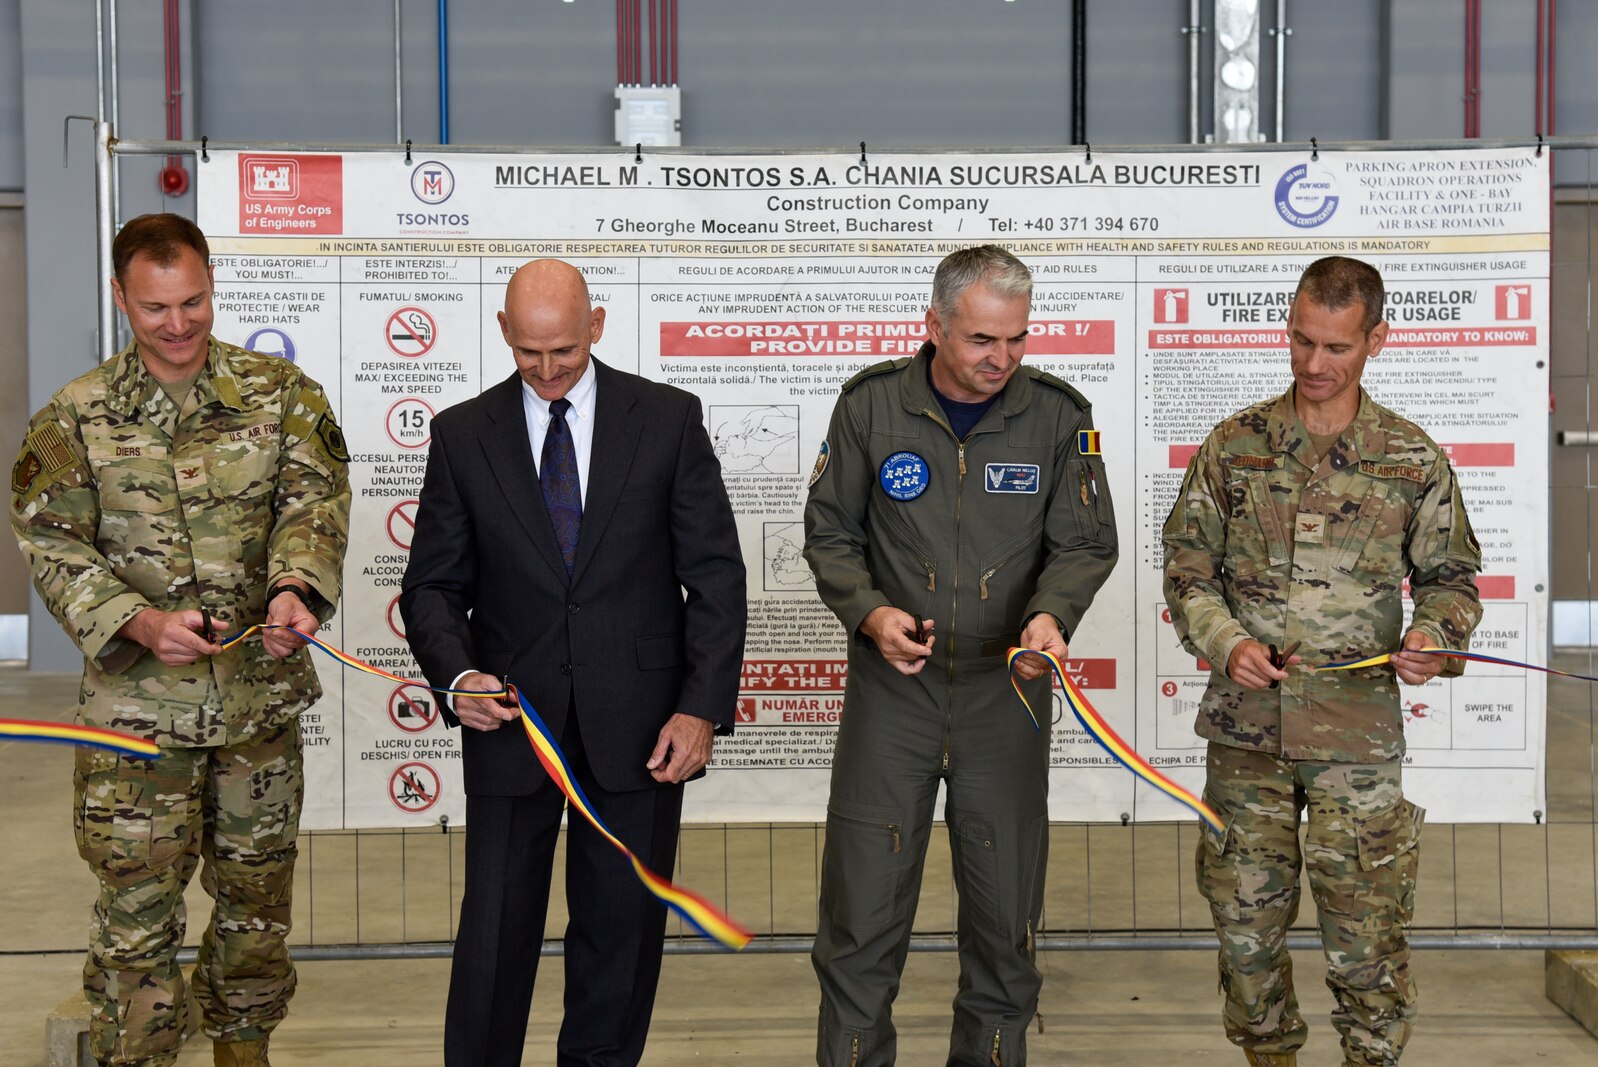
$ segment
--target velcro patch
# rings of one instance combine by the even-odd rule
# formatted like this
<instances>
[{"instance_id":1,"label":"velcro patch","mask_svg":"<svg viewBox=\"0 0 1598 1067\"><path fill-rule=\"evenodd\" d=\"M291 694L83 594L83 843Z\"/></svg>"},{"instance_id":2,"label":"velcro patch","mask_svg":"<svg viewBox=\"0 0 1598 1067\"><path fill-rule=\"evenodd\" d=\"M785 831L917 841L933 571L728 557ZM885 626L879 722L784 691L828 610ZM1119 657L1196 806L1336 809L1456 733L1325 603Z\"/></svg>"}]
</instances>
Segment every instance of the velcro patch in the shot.
<instances>
[{"instance_id":1,"label":"velcro patch","mask_svg":"<svg viewBox=\"0 0 1598 1067\"><path fill-rule=\"evenodd\" d=\"M1406 464L1384 463L1368 460L1362 460L1359 465L1360 472L1369 476L1386 479L1398 478L1422 484L1425 479L1425 468Z\"/></svg>"},{"instance_id":2,"label":"velcro patch","mask_svg":"<svg viewBox=\"0 0 1598 1067\"><path fill-rule=\"evenodd\" d=\"M25 494L43 470L43 464L30 445L26 445L13 468L12 490L17 494Z\"/></svg>"},{"instance_id":3,"label":"velcro patch","mask_svg":"<svg viewBox=\"0 0 1598 1067\"><path fill-rule=\"evenodd\" d=\"M1222 457L1223 463L1229 466L1260 470L1277 469L1282 466L1281 456L1274 455L1262 456L1261 455L1226 455Z\"/></svg>"},{"instance_id":4,"label":"velcro patch","mask_svg":"<svg viewBox=\"0 0 1598 1067\"><path fill-rule=\"evenodd\" d=\"M334 460L341 463L349 463L350 457L345 439L340 428L330 413L324 413L317 422L316 435L327 453Z\"/></svg>"},{"instance_id":5,"label":"velcro patch","mask_svg":"<svg viewBox=\"0 0 1598 1067\"><path fill-rule=\"evenodd\" d=\"M1035 464L1018 464L988 463L985 467L984 489L990 493L1016 493L1035 494L1039 492L1040 468Z\"/></svg>"},{"instance_id":6,"label":"velcro patch","mask_svg":"<svg viewBox=\"0 0 1598 1067\"><path fill-rule=\"evenodd\" d=\"M59 424L52 421L44 424L27 436L26 445L36 453L46 473L53 474L71 464L72 455Z\"/></svg>"}]
</instances>

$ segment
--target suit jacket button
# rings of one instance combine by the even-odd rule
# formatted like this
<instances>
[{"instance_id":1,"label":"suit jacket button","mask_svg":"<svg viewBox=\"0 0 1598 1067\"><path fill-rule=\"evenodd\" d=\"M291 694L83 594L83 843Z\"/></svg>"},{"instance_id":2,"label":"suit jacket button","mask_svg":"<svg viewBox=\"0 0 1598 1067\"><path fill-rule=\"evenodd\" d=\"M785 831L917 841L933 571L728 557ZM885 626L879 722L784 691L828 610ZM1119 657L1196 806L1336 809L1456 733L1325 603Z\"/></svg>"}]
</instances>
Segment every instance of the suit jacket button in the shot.
<instances>
[{"instance_id":1,"label":"suit jacket button","mask_svg":"<svg viewBox=\"0 0 1598 1067\"><path fill-rule=\"evenodd\" d=\"M572 602L568 604L568 612L574 615L578 613L580 609L579 604Z\"/></svg>"},{"instance_id":2,"label":"suit jacket button","mask_svg":"<svg viewBox=\"0 0 1598 1067\"><path fill-rule=\"evenodd\" d=\"M572 671L572 665L569 663L562 663L560 666L560 672L564 675L570 675Z\"/></svg>"}]
</instances>

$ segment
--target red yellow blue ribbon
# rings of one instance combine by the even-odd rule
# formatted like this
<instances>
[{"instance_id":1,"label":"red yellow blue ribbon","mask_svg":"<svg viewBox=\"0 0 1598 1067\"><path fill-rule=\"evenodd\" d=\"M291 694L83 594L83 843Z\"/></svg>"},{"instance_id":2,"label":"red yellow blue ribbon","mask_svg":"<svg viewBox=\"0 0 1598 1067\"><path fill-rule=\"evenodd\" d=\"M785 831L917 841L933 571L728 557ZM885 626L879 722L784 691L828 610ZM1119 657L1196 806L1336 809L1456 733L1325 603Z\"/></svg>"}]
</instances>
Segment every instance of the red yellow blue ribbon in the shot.
<instances>
[{"instance_id":1,"label":"red yellow blue ribbon","mask_svg":"<svg viewBox=\"0 0 1598 1067\"><path fill-rule=\"evenodd\" d=\"M1432 646L1407 651L1465 661L1489 663L1580 680L1598 682L1598 677L1569 672L1510 659ZM1335 663L1309 668L1314 671L1323 672L1352 670L1389 664L1396 652L1391 652L1361 659Z\"/></svg>"},{"instance_id":2,"label":"red yellow blue ribbon","mask_svg":"<svg viewBox=\"0 0 1598 1067\"><path fill-rule=\"evenodd\" d=\"M521 721L540 763L568 800L570 808L583 816L603 838L627 858L645 888L701 935L735 951L745 948L753 938L753 934L699 895L676 886L652 871L610 830L592 806L571 771L563 753L541 717L514 685L497 692L470 690L434 689L436 693L490 699L499 699L514 696L521 708ZM412 687L433 688L425 682L406 678L365 663L335 647L292 627L257 624L218 642L224 649L233 647L250 636L268 629L286 629L351 669Z\"/></svg>"},{"instance_id":3,"label":"red yellow blue ribbon","mask_svg":"<svg viewBox=\"0 0 1598 1067\"><path fill-rule=\"evenodd\" d=\"M1068 704L1083 729L1121 765L1146 783L1192 810L1217 833L1224 833L1225 825L1218 815L1201 799L1165 776L1120 737L1082 693L1052 653L1024 648L1010 648L1007 658L1012 684L1031 718L1035 729L1042 729L1039 720L1016 679L1014 671L1017 659L1028 652L1047 660L1053 674L1060 682Z\"/></svg>"},{"instance_id":4,"label":"red yellow blue ribbon","mask_svg":"<svg viewBox=\"0 0 1598 1067\"><path fill-rule=\"evenodd\" d=\"M0 719L0 739L55 743L92 747L123 754L149 758L161 758L162 752L156 743L129 734L102 728L77 724L14 719Z\"/></svg>"}]
</instances>

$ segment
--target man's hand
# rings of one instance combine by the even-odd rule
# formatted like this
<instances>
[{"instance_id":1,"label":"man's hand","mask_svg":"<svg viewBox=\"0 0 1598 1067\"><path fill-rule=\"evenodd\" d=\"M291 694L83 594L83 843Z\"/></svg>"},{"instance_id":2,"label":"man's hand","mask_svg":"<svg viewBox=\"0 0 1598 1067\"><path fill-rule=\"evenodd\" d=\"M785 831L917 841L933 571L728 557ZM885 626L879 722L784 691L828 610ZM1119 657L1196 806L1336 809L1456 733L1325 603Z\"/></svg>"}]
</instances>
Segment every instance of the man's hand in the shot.
<instances>
[{"instance_id":1,"label":"man's hand","mask_svg":"<svg viewBox=\"0 0 1598 1067\"><path fill-rule=\"evenodd\" d=\"M298 592L284 591L275 596L267 605L265 624L290 627L309 635L315 634L320 622L306 605ZM281 629L262 629L261 634L262 644L271 655L279 659L285 658L304 646L305 642L298 634Z\"/></svg>"},{"instance_id":2,"label":"man's hand","mask_svg":"<svg viewBox=\"0 0 1598 1067\"><path fill-rule=\"evenodd\" d=\"M481 731L497 730L505 722L515 720L520 713L518 709L501 705L496 699L461 696L457 695L453 699L454 713L463 725ZM490 675L479 672L473 672L462 676L453 688L488 693L500 693L506 688L503 681Z\"/></svg>"},{"instance_id":3,"label":"man's hand","mask_svg":"<svg viewBox=\"0 0 1598 1067\"><path fill-rule=\"evenodd\" d=\"M136 642L153 652L160 662L168 666L184 666L195 663L199 657L219 655L222 651L219 645L203 636L207 620L200 610L163 611L153 608L146 608L122 625L116 635ZM221 623L213 617L210 624L217 626Z\"/></svg>"},{"instance_id":4,"label":"man's hand","mask_svg":"<svg viewBox=\"0 0 1598 1067\"><path fill-rule=\"evenodd\" d=\"M1249 638L1237 645L1230 655L1226 670L1228 677L1248 689L1255 690L1266 689L1288 678L1286 667L1301 662L1301 657L1296 654L1288 658L1280 669L1273 664L1270 651L1267 646L1257 640Z\"/></svg>"},{"instance_id":5,"label":"man's hand","mask_svg":"<svg viewBox=\"0 0 1598 1067\"><path fill-rule=\"evenodd\" d=\"M1047 612L1040 612L1032 617L1019 637L1022 647L1052 654L1062 663L1068 655L1068 647L1055 617ZM1049 663L1040 655L1023 655L1016 660L1013 666L1014 673L1023 680L1032 680L1042 676L1050 671Z\"/></svg>"},{"instance_id":6,"label":"man's hand","mask_svg":"<svg viewBox=\"0 0 1598 1067\"><path fill-rule=\"evenodd\" d=\"M1400 679L1411 685L1422 685L1438 675L1444 667L1444 657L1433 655L1423 655L1408 650L1432 647L1437 643L1430 637L1419 630L1411 630L1404 638L1400 652L1394 654L1391 660Z\"/></svg>"},{"instance_id":7,"label":"man's hand","mask_svg":"<svg viewBox=\"0 0 1598 1067\"><path fill-rule=\"evenodd\" d=\"M913 675L921 671L931 653L935 638L931 633L933 620L922 620L921 629L926 641L916 641L917 621L914 616L893 607L885 605L872 610L861 623L859 629L861 633L872 641L884 659L902 674Z\"/></svg>"},{"instance_id":8,"label":"man's hand","mask_svg":"<svg viewBox=\"0 0 1598 1067\"><path fill-rule=\"evenodd\" d=\"M683 713L677 713L672 716L662 728L656 746L646 765L657 782L674 784L681 783L704 768L708 762L712 753L714 726L710 721Z\"/></svg>"}]
</instances>

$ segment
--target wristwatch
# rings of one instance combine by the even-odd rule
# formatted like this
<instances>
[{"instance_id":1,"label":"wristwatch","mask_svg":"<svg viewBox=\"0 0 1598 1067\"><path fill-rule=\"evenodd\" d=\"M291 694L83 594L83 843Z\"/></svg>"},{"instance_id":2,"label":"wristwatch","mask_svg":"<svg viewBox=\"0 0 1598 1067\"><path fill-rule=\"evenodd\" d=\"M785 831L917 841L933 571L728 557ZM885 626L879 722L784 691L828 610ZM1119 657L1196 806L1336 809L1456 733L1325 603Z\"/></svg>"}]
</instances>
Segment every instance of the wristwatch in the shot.
<instances>
[{"instance_id":1,"label":"wristwatch","mask_svg":"<svg viewBox=\"0 0 1598 1067\"><path fill-rule=\"evenodd\" d=\"M314 589L304 590L287 581L280 581L269 588L264 603L268 605L279 595L286 592L292 592L314 613L318 612L320 606L325 600Z\"/></svg>"}]
</instances>

